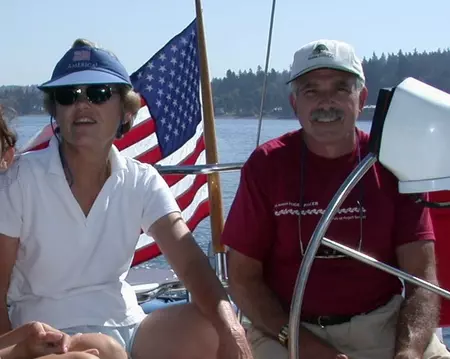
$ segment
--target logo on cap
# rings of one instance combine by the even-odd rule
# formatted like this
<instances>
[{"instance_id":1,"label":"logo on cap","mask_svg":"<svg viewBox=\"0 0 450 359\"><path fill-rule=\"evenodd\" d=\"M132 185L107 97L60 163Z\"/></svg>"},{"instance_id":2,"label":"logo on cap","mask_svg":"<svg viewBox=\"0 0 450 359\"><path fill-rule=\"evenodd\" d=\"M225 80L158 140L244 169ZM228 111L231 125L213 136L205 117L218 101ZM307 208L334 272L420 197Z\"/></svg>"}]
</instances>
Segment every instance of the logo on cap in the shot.
<instances>
[{"instance_id":1,"label":"logo on cap","mask_svg":"<svg viewBox=\"0 0 450 359\"><path fill-rule=\"evenodd\" d=\"M308 58L309 60L321 57L325 57L334 58L334 56L329 50L327 46L323 44L317 44L314 48L311 54Z\"/></svg>"},{"instance_id":2,"label":"logo on cap","mask_svg":"<svg viewBox=\"0 0 450 359\"><path fill-rule=\"evenodd\" d=\"M72 61L74 62L81 61L90 61L91 54L90 50L75 50L74 53Z\"/></svg>"},{"instance_id":3,"label":"logo on cap","mask_svg":"<svg viewBox=\"0 0 450 359\"><path fill-rule=\"evenodd\" d=\"M98 62L95 61L95 56L94 58L94 62L92 62L91 57L91 50L87 49L89 50L76 50L73 52L72 63L68 63L68 69L78 69L93 68L98 66Z\"/></svg>"}]
</instances>

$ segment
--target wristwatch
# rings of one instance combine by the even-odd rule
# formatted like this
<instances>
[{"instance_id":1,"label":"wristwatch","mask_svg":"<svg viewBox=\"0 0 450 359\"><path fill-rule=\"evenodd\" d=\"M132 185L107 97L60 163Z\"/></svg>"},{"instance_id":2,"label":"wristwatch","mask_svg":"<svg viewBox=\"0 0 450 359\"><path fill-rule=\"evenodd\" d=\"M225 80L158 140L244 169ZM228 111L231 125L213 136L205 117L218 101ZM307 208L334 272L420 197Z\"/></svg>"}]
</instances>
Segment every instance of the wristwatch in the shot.
<instances>
[{"instance_id":1,"label":"wristwatch","mask_svg":"<svg viewBox=\"0 0 450 359\"><path fill-rule=\"evenodd\" d=\"M283 326L278 334L278 339L281 344L285 347L287 348L288 344L289 334L289 328L288 324L287 324Z\"/></svg>"}]
</instances>

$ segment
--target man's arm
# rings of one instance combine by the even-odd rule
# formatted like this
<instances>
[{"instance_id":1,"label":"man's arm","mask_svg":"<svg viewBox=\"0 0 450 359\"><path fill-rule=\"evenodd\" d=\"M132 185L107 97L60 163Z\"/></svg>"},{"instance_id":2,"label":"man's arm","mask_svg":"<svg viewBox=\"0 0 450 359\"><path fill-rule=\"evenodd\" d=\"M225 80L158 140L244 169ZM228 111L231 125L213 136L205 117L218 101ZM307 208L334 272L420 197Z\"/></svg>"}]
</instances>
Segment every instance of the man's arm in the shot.
<instances>
[{"instance_id":1,"label":"man's arm","mask_svg":"<svg viewBox=\"0 0 450 359\"><path fill-rule=\"evenodd\" d=\"M7 306L7 293L9 288L11 275L16 259L19 243L19 239L0 234L0 335L1 335L11 330L11 324L9 318Z\"/></svg>"},{"instance_id":2,"label":"man's arm","mask_svg":"<svg viewBox=\"0 0 450 359\"><path fill-rule=\"evenodd\" d=\"M430 341L432 335L438 325L440 302L439 296L425 289L406 283L405 286L405 299L400 310L397 327L396 348L396 358L422 358L424 352ZM435 253L433 241L419 241L402 245L397 250L397 257L400 269L412 275L423 279L434 284L438 284L436 273Z\"/></svg>"},{"instance_id":3,"label":"man's arm","mask_svg":"<svg viewBox=\"0 0 450 359\"><path fill-rule=\"evenodd\" d=\"M280 303L271 290L265 284L263 280L263 271L261 262L246 256L234 250L230 249L228 253L228 260L229 288L232 298L245 315L251 321L253 326L277 340L277 337L283 325L288 324L289 320L289 314L284 311ZM300 327L300 352L302 357L309 358L318 358L322 359L331 358L336 358L340 353L330 345L326 343L305 328Z\"/></svg>"}]
</instances>

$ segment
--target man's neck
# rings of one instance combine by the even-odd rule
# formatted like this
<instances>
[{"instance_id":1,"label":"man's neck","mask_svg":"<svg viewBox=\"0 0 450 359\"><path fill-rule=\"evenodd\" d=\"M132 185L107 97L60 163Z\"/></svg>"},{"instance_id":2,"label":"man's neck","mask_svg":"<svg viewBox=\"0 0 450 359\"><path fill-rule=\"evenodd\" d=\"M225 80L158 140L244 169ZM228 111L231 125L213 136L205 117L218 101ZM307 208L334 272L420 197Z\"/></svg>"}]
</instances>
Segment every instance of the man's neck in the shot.
<instances>
[{"instance_id":1,"label":"man's neck","mask_svg":"<svg viewBox=\"0 0 450 359\"><path fill-rule=\"evenodd\" d=\"M318 141L314 140L311 136L309 136L304 133L304 139L305 143L309 150L318 156L330 159L338 158L345 155L353 152L355 147L357 137L356 135L356 131L352 131L346 136L340 140L334 143L325 143Z\"/></svg>"},{"instance_id":2,"label":"man's neck","mask_svg":"<svg viewBox=\"0 0 450 359\"><path fill-rule=\"evenodd\" d=\"M80 149L63 142L61 146L61 155L63 156L65 164L65 171L70 173L71 179L78 186L85 186L98 185L102 186L110 174L109 152L110 148L97 149L94 151L88 148Z\"/></svg>"}]
</instances>

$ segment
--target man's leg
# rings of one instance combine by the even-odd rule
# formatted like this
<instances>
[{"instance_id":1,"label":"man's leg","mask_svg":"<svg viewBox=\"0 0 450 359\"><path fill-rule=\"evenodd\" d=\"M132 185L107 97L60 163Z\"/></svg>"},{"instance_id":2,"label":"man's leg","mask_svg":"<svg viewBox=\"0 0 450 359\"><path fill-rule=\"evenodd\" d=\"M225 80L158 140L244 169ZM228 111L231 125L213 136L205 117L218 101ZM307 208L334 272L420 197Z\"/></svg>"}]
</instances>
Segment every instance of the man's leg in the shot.
<instances>
[{"instance_id":1,"label":"man's leg","mask_svg":"<svg viewBox=\"0 0 450 359\"><path fill-rule=\"evenodd\" d=\"M250 326L247 331L247 338L252 349L253 355L255 359L288 359L288 350L284 347L277 341L270 337L266 336L260 331L254 327Z\"/></svg>"},{"instance_id":2,"label":"man's leg","mask_svg":"<svg viewBox=\"0 0 450 359\"><path fill-rule=\"evenodd\" d=\"M321 328L320 326L307 325L305 326L318 336L326 336L328 342L353 359L380 359L391 358L394 356L396 332L398 314L403 298L400 296L395 296L392 300L385 305L366 315L356 316L348 323ZM424 355L423 359L450 359L450 356L444 345L440 341L434 333L432 339Z\"/></svg>"},{"instance_id":3,"label":"man's leg","mask_svg":"<svg viewBox=\"0 0 450 359\"><path fill-rule=\"evenodd\" d=\"M450 359L450 354L446 347L436 334L434 334L431 341L426 350L424 354L423 359Z\"/></svg>"},{"instance_id":4,"label":"man's leg","mask_svg":"<svg viewBox=\"0 0 450 359\"><path fill-rule=\"evenodd\" d=\"M193 303L187 304L175 305L155 311L150 314L142 321L137 330L132 344L131 355L132 359L147 359L150 355L152 359L173 358L194 359L216 359L219 346L219 339L216 330L197 308Z\"/></svg>"}]
</instances>

